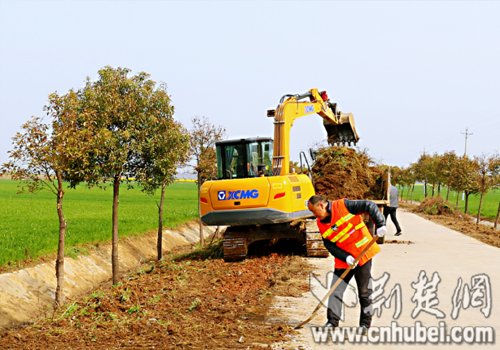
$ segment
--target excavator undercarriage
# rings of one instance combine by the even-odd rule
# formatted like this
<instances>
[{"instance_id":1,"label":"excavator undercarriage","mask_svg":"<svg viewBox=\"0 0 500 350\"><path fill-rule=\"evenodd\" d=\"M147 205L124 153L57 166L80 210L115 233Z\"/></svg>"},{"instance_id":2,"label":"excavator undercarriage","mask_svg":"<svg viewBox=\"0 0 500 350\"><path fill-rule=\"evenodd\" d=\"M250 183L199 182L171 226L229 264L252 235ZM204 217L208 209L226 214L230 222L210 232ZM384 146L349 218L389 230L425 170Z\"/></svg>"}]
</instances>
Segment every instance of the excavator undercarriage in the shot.
<instances>
[{"instance_id":1,"label":"excavator undercarriage","mask_svg":"<svg viewBox=\"0 0 500 350\"><path fill-rule=\"evenodd\" d=\"M316 224L315 220L301 220L288 223L265 225L233 226L226 229L223 242L224 258L225 261L237 261L245 259L247 257L249 246L258 241L275 241L281 239L293 239L298 241L304 249L305 255L309 257L328 257L329 253L324 246Z\"/></svg>"}]
</instances>

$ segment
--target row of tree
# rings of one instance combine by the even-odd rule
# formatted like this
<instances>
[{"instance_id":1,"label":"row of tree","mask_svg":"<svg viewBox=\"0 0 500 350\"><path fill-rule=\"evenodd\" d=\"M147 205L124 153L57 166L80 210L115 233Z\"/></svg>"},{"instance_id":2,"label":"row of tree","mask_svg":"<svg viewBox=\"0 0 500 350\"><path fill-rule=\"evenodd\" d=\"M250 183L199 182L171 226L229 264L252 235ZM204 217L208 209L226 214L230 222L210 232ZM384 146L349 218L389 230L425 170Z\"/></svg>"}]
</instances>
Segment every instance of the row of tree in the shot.
<instances>
[{"instance_id":1,"label":"row of tree","mask_svg":"<svg viewBox=\"0 0 500 350\"><path fill-rule=\"evenodd\" d=\"M114 285L119 280L118 250L118 229L120 184L125 181L131 186L130 178L134 179L133 185L150 194L160 191L160 198L158 202L158 224L157 257L162 258L163 211L166 187L173 182L178 168L194 158L196 171L198 175L198 189L203 180L214 177L214 143L223 137L224 129L210 124L206 118L193 117L191 132L174 119L174 107L164 85L157 85L146 72L131 76L128 68L113 68L109 66L99 70L96 82L87 78L84 88L69 91L65 94L51 93L44 109L49 117L48 123L38 117L32 117L13 138L13 147L9 154L9 162L2 165L2 173L9 173L13 179L22 181L22 189L33 192L46 188L55 193L59 227L59 239L56 266L57 285L54 305L59 306L64 301L64 251L66 227L63 206L65 187L73 188L82 182L90 186L113 186L112 217L112 279ZM203 234L200 222L200 238L203 244Z\"/></svg>"},{"instance_id":2,"label":"row of tree","mask_svg":"<svg viewBox=\"0 0 500 350\"><path fill-rule=\"evenodd\" d=\"M437 195L441 196L442 189L446 187L446 193L445 200L449 199L450 190L459 193L464 193L465 199L465 203L464 212L467 214L469 210L469 196L472 194L480 194L480 198L477 216L477 222L479 222L484 196L490 189L500 186L500 156L497 154L489 156L484 155L480 156L468 157L467 155L459 156L452 151L441 154L435 154L431 155L423 153L416 162L405 168L401 168L395 167L391 168L393 181L399 185L407 187L407 195L411 197L416 182L421 182L424 186L424 197ZM455 206L458 208L458 200L459 196L457 195ZM430 194L428 189L430 185Z\"/></svg>"}]
</instances>

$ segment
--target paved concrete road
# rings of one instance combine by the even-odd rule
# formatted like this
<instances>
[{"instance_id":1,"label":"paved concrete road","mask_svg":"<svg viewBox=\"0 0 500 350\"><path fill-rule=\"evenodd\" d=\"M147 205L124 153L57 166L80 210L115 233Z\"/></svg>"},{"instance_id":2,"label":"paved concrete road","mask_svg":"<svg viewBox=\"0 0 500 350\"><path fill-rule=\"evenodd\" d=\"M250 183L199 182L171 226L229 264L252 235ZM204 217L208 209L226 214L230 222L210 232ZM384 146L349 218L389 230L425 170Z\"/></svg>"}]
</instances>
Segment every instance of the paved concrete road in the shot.
<instances>
[{"instance_id":1,"label":"paved concrete road","mask_svg":"<svg viewBox=\"0 0 500 350\"><path fill-rule=\"evenodd\" d=\"M374 258L373 277L378 279L388 272L388 279L379 297L388 299L392 291L400 294L399 302L394 296L391 305L381 306L381 316L374 315L373 326L389 326L395 321L400 326L415 326L418 321L424 326L446 326L447 334L452 326L490 326L494 328L495 344L490 344L481 348L494 349L500 348L496 333L500 332L500 250L457 232L426 220L414 214L398 210L398 215L404 234L395 238L392 222L388 223L389 233L386 239L388 243L381 246L383 251ZM288 344L276 348L323 349L329 348L344 349L366 349L376 347L380 349L397 349L404 348L419 349L439 346L447 349L458 348L477 348L478 344L411 344L406 343L390 344L353 344L346 341L342 344L329 342L321 345L314 343L310 325L299 331L301 335ZM308 317L318 302L310 291L299 298L278 298L275 305L277 311L292 324L296 324ZM352 306L357 301L352 291L346 295L345 319L341 327L354 327L358 325L359 315L359 304ZM326 275L333 267L333 258L327 259L308 259L316 268L320 281L326 281ZM472 277L477 275L486 276L487 283L473 290ZM326 309L322 309L311 325L322 326L326 320ZM315 283L316 293L323 295L327 292ZM419 280L424 288L422 293L417 293ZM464 307L468 301L468 296L472 296L469 308ZM456 301L452 301L454 292L458 292ZM468 328L465 332L466 337L472 336ZM458 288L459 279L462 279L462 286ZM400 316L395 317L400 305ZM454 309L457 314L454 320L452 313ZM354 278L351 283L355 290ZM487 318L482 312L489 314ZM467 293L468 286L472 289ZM423 302L427 295L427 302Z\"/></svg>"}]
</instances>

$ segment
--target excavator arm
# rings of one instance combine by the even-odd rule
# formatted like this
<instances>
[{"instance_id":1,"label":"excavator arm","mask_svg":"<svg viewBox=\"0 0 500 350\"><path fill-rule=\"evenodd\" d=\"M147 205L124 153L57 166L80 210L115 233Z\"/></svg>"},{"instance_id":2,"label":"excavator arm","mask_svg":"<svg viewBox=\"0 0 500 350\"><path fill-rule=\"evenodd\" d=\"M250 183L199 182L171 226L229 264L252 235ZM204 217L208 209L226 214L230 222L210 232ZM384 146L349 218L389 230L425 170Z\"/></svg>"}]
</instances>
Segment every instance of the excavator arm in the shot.
<instances>
[{"instance_id":1,"label":"excavator arm","mask_svg":"<svg viewBox=\"0 0 500 350\"><path fill-rule=\"evenodd\" d=\"M356 144L359 139L354 123L354 119L351 113L343 113L337 109L337 104L330 102L326 91L320 92L316 89L312 89L305 93L298 95L286 95L281 98L280 103L276 109L268 111L268 117L274 117L274 139L273 162L273 175L285 175L289 173L290 150L290 131L294 121L298 118L314 114L319 114L323 119L325 128L327 132L329 145L347 145Z\"/></svg>"}]
</instances>

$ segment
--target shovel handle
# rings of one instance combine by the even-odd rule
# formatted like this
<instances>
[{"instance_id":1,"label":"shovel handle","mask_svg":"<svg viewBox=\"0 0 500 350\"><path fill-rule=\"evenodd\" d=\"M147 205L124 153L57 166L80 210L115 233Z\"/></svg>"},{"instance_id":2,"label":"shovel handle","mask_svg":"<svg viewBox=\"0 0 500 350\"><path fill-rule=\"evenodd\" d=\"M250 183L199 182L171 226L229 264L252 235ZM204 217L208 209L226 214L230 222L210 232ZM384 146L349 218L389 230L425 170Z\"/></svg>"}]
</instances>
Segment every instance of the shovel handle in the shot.
<instances>
[{"instance_id":1,"label":"shovel handle","mask_svg":"<svg viewBox=\"0 0 500 350\"><path fill-rule=\"evenodd\" d=\"M325 302L333 293L347 275L365 254L372 245L377 241L378 237L374 236L370 242L366 245L358 256L355 260L353 264L348 267L336 281L332 286L328 292L323 298L313 311L309 317L298 325L293 328L295 329L299 329L303 327L306 323L310 322Z\"/></svg>"}]
</instances>

